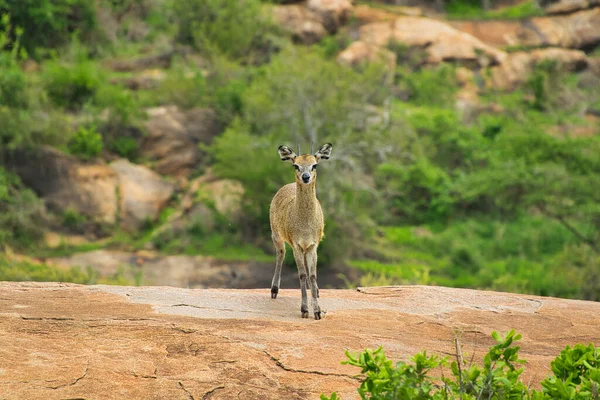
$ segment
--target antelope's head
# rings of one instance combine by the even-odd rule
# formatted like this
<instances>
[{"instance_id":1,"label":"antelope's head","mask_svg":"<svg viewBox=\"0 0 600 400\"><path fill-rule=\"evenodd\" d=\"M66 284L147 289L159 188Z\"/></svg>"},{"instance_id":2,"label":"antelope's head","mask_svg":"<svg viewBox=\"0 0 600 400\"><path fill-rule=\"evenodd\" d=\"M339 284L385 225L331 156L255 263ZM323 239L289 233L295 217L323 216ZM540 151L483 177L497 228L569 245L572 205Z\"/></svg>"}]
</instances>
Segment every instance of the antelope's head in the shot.
<instances>
[{"instance_id":1,"label":"antelope's head","mask_svg":"<svg viewBox=\"0 0 600 400\"><path fill-rule=\"evenodd\" d=\"M330 158L332 147L331 143L326 143L318 149L315 154L296 155L292 149L287 146L283 145L278 148L279 155L282 161L290 161L296 171L296 181L307 185L315 182L317 166L321 160L325 160ZM298 151L300 153L299 148Z\"/></svg>"}]
</instances>

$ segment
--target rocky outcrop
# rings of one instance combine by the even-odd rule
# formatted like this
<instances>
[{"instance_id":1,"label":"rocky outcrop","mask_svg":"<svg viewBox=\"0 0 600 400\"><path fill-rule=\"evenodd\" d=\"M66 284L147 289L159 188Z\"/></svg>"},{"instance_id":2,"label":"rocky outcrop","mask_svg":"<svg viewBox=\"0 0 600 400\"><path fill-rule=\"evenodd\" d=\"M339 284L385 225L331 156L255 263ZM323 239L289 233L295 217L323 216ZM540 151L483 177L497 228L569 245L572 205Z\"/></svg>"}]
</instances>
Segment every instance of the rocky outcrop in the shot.
<instances>
[{"instance_id":1,"label":"rocky outcrop","mask_svg":"<svg viewBox=\"0 0 600 400\"><path fill-rule=\"evenodd\" d=\"M321 20L317 14L300 5L278 5L273 8L273 12L274 20L285 30L290 33L295 41L309 45L318 42L326 36L327 32Z\"/></svg>"},{"instance_id":2,"label":"rocky outcrop","mask_svg":"<svg viewBox=\"0 0 600 400\"><path fill-rule=\"evenodd\" d=\"M74 157L49 146L42 146L34 151L18 150L7 155L7 166L19 175L24 184L31 188L42 198L49 209L60 213L70 209L97 222L112 224L116 223L117 207L117 176L113 170L104 164L84 163Z\"/></svg>"},{"instance_id":3,"label":"rocky outcrop","mask_svg":"<svg viewBox=\"0 0 600 400\"><path fill-rule=\"evenodd\" d=\"M549 48L547 49L539 49L528 52L519 52L511 53L507 58L500 66L494 67L491 71L491 82L493 86L500 89L509 90L526 81L535 66L544 61L552 61L556 63L558 67L570 71L578 71L584 69L588 66L588 60L585 53L581 51L556 48Z\"/></svg>"},{"instance_id":4,"label":"rocky outcrop","mask_svg":"<svg viewBox=\"0 0 600 400\"><path fill-rule=\"evenodd\" d=\"M565 15L538 17L520 21L455 21L450 23L453 27L473 36L489 45L500 47L509 46L534 47L544 47L548 46L578 49L586 48L600 44L600 7Z\"/></svg>"},{"instance_id":5,"label":"rocky outcrop","mask_svg":"<svg viewBox=\"0 0 600 400\"><path fill-rule=\"evenodd\" d=\"M121 227L127 230L132 231L140 228L149 221L154 221L159 216L160 210L164 207L171 197L174 190L174 185L166 181L156 173L145 167L140 165L135 165L124 159L121 159L110 164L110 168L114 171L117 177L119 186L119 217Z\"/></svg>"},{"instance_id":6,"label":"rocky outcrop","mask_svg":"<svg viewBox=\"0 0 600 400\"><path fill-rule=\"evenodd\" d=\"M454 61L482 66L500 64L507 55L503 52L485 44L471 35L458 31L447 24L437 20L407 16L398 18L391 22L381 22L363 25L360 29L360 40L373 45L385 46L392 42L412 48L422 48L426 53L425 63L435 64L445 61Z\"/></svg>"},{"instance_id":7,"label":"rocky outcrop","mask_svg":"<svg viewBox=\"0 0 600 400\"><path fill-rule=\"evenodd\" d=\"M200 150L198 146L201 143L210 143L212 139L219 132L220 127L216 113L211 109L198 108L184 111L175 106L164 106L146 110L149 118L146 124L148 134L141 146L141 152L144 157L156 162L154 169L161 174L183 177L187 177L197 165L200 158Z\"/></svg>"},{"instance_id":8,"label":"rocky outcrop","mask_svg":"<svg viewBox=\"0 0 600 400\"><path fill-rule=\"evenodd\" d=\"M318 42L329 33L332 34L337 32L339 28L348 21L352 13L352 3L348 0L308 0L293 4L277 5L273 7L273 15L274 19L282 28L290 33L296 41L306 44L312 44Z\"/></svg>"},{"instance_id":9,"label":"rocky outcrop","mask_svg":"<svg viewBox=\"0 0 600 400\"><path fill-rule=\"evenodd\" d=\"M591 8L596 6L600 6L600 0L559 0L557 1L545 2L544 9L545 13L550 15L557 14L566 14L585 9Z\"/></svg>"},{"instance_id":10,"label":"rocky outcrop","mask_svg":"<svg viewBox=\"0 0 600 400\"><path fill-rule=\"evenodd\" d=\"M352 11L352 5L350 0L307 0L306 5L307 8L317 14L320 18L326 30L330 33L335 33L339 27L345 24L350 18Z\"/></svg>"},{"instance_id":11,"label":"rocky outcrop","mask_svg":"<svg viewBox=\"0 0 600 400\"><path fill-rule=\"evenodd\" d=\"M379 63L385 66L387 70L394 71L396 67L396 55L391 51L376 45L361 41L357 41L352 43L338 55L337 60L339 63L350 66L357 66L367 62L374 63Z\"/></svg>"},{"instance_id":12,"label":"rocky outcrop","mask_svg":"<svg viewBox=\"0 0 600 400\"><path fill-rule=\"evenodd\" d=\"M359 369L341 364L346 348L353 352L382 345L392 360L403 360L425 349L431 354L452 355L457 331L465 353L473 354L475 362L480 363L482 355L493 342L489 334L494 330L502 332L514 328L523 334L520 356L528 361L523 379L536 385L550 373L549 363L567 345L598 342L600 327L600 303L577 301L450 288L413 286L370 288L355 290L320 290L320 301L327 314L321 321L300 318L300 290L281 290L277 300L271 300L268 290L194 290L159 287L86 286L46 283L0 283L0 397L26 399L40 398L57 399L76 398L239 399L317 399L321 393L338 392L344 400L357 399Z\"/></svg>"}]
</instances>

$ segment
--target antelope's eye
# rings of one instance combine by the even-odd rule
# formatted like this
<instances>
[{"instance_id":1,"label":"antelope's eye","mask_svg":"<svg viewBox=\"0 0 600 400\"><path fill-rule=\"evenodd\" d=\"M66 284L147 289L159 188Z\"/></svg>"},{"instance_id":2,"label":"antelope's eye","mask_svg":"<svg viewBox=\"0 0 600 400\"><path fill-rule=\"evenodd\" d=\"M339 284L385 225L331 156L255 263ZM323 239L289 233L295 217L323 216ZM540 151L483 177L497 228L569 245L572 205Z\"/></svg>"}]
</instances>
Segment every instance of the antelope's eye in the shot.
<instances>
[{"instance_id":1,"label":"antelope's eye","mask_svg":"<svg viewBox=\"0 0 600 400\"><path fill-rule=\"evenodd\" d=\"M312 170L316 170L318 165L319 164L315 164L312 166Z\"/></svg>"},{"instance_id":2,"label":"antelope's eye","mask_svg":"<svg viewBox=\"0 0 600 400\"><path fill-rule=\"evenodd\" d=\"M296 170L299 170L299 166L295 164L293 165Z\"/></svg>"}]
</instances>

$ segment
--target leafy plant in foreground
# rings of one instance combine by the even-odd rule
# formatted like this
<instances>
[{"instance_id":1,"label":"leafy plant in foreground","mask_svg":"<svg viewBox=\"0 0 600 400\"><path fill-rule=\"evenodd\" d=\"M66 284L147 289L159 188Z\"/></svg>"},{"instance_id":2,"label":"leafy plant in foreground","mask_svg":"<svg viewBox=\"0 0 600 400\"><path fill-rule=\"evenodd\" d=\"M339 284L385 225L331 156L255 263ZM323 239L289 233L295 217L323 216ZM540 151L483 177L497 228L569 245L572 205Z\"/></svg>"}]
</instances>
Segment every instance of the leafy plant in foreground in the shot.
<instances>
[{"instance_id":1,"label":"leafy plant in foreground","mask_svg":"<svg viewBox=\"0 0 600 400\"><path fill-rule=\"evenodd\" d=\"M522 338L512 329L504 337L493 331L492 336L496 342L484 357L482 367L472 363L468 364L464 362L458 339L456 339L456 360L450 364L451 377L446 378L442 369L441 378L428 376L432 369L449 366L448 357L427 356L426 350L410 358L410 363L399 362L395 365L385 356L382 346L375 350L368 349L356 355L347 351L346 355L349 359L341 363L360 367L365 377L357 391L363 399L381 400L394 399L445 400L452 399L474 400L487 399L493 400L516 399L546 400L550 399L561 400L600 399L599 391L600 383L600 350L591 344L587 346L578 343L572 348L567 346L551 364L554 375L541 382L542 391L532 390L519 379L524 369L517 366L526 362L518 357L520 347L513 344ZM329 397L321 394L321 400L341 400L336 392Z\"/></svg>"}]
</instances>

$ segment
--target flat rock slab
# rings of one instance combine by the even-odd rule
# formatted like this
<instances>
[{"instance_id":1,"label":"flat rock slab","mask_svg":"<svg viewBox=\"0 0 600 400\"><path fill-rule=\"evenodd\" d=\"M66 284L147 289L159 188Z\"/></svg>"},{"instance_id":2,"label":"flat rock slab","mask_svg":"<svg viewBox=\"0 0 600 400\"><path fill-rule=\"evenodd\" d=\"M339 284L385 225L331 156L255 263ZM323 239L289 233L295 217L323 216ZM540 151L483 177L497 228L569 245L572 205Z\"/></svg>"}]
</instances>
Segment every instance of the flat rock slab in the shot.
<instances>
[{"instance_id":1,"label":"flat rock slab","mask_svg":"<svg viewBox=\"0 0 600 400\"><path fill-rule=\"evenodd\" d=\"M459 334L464 353L478 361L493 342L490 335L493 330L504 332L512 328L522 333L521 354L528 362L524 379L536 384L550 373L549 364L564 346L579 343L600 343L600 303L450 288L414 286L363 288L356 290L321 290L321 305L328 312L323 320L300 319L299 290L281 290L278 298L272 301L269 289L253 290L186 289L167 287L86 286L50 283L0 283L0 399L318 399L320 394L336 391L345 399L357 399L357 368L340 364L346 349L356 351L383 345L389 358L402 361L422 350L442 355L453 355L455 334Z\"/></svg>"}]
</instances>

